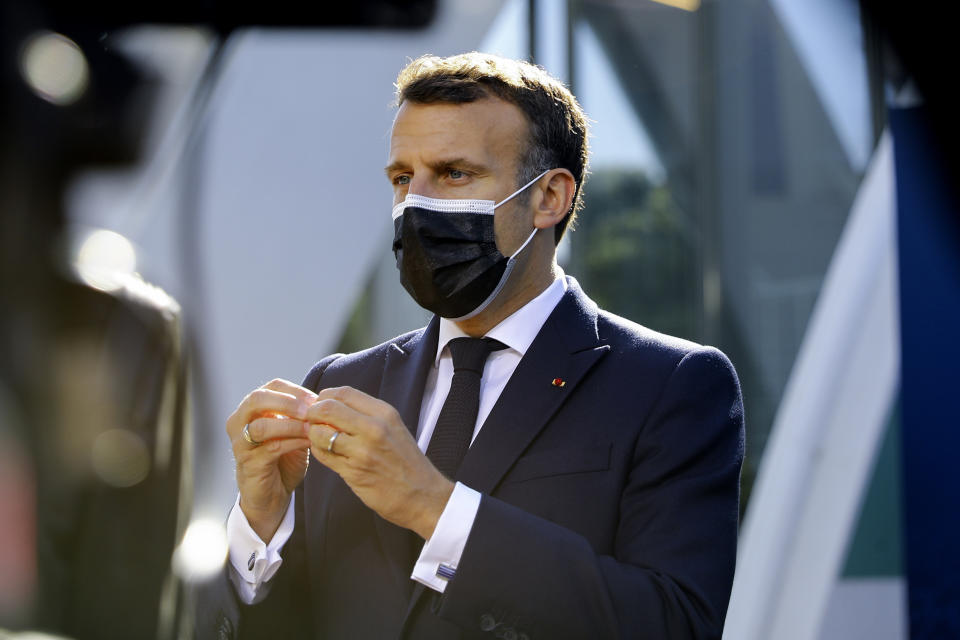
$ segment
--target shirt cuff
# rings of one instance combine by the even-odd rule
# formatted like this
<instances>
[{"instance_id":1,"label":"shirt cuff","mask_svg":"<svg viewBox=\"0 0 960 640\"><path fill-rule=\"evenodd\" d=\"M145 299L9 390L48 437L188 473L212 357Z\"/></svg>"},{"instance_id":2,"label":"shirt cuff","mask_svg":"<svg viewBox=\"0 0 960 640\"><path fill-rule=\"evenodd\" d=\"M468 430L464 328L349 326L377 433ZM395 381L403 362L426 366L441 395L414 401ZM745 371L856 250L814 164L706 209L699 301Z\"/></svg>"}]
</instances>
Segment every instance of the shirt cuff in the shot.
<instances>
[{"instance_id":1,"label":"shirt cuff","mask_svg":"<svg viewBox=\"0 0 960 640\"><path fill-rule=\"evenodd\" d=\"M414 567L411 578L438 592L444 592L448 581L454 576L480 505L481 497L480 493L458 482L439 519L433 534L426 542Z\"/></svg>"},{"instance_id":2,"label":"shirt cuff","mask_svg":"<svg viewBox=\"0 0 960 640\"><path fill-rule=\"evenodd\" d=\"M227 537L231 569L230 576L240 598L246 604L252 604L264 598L268 589L263 588L265 583L271 579L282 564L281 550L292 534L295 522L293 501L295 496L291 494L290 502L281 524L269 543L265 544L250 526L240 507L240 498L239 494L227 521Z\"/></svg>"}]
</instances>

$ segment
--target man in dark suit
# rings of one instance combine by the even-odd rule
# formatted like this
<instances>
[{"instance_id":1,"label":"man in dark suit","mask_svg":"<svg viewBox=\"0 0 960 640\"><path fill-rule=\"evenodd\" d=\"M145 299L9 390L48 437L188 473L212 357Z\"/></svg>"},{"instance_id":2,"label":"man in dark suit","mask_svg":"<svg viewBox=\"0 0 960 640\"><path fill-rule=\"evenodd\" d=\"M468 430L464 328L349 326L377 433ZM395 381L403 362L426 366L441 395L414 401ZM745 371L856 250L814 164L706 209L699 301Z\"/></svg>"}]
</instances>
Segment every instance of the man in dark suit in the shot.
<instances>
[{"instance_id":1,"label":"man in dark suit","mask_svg":"<svg viewBox=\"0 0 960 640\"><path fill-rule=\"evenodd\" d=\"M437 314L428 326L357 354L330 356L314 366L302 386L276 379L247 396L226 424L236 457L239 498L228 523L231 551L227 578L211 589L198 615L200 636L356 638L715 638L721 633L734 570L743 423L739 386L731 364L719 351L657 333L600 310L555 263L555 247L578 207L586 166L586 120L574 98L560 83L532 65L479 54L420 58L401 72L387 175L394 187L395 248L402 284L420 304Z\"/></svg>"}]
</instances>

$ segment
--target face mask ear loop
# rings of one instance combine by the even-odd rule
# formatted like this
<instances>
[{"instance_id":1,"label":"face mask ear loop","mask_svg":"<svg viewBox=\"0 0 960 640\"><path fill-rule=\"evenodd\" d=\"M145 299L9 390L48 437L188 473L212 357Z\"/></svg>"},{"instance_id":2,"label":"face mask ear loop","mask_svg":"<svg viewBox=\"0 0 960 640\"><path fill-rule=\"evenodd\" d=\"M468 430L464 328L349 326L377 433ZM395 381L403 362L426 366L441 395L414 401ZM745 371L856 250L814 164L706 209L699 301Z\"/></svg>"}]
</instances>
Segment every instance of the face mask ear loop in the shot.
<instances>
[{"instance_id":1,"label":"face mask ear loop","mask_svg":"<svg viewBox=\"0 0 960 640\"><path fill-rule=\"evenodd\" d=\"M512 194L500 202L496 204L494 208L496 208L507 202L522 192L541 178L551 170L549 169L544 171ZM531 233L525 241L510 257L511 261L514 258L526 247L536 234L537 230L535 227Z\"/></svg>"},{"instance_id":2,"label":"face mask ear loop","mask_svg":"<svg viewBox=\"0 0 960 640\"><path fill-rule=\"evenodd\" d=\"M537 181L552 169L550 169L543 171L543 172L510 195L498 203L494 204L494 209L509 201L515 197Z\"/></svg>"},{"instance_id":3,"label":"face mask ear loop","mask_svg":"<svg viewBox=\"0 0 960 640\"><path fill-rule=\"evenodd\" d=\"M526 240L508 259L513 260L518 254L522 252L525 247L527 246L537 233L538 229L534 228L533 230Z\"/></svg>"}]
</instances>

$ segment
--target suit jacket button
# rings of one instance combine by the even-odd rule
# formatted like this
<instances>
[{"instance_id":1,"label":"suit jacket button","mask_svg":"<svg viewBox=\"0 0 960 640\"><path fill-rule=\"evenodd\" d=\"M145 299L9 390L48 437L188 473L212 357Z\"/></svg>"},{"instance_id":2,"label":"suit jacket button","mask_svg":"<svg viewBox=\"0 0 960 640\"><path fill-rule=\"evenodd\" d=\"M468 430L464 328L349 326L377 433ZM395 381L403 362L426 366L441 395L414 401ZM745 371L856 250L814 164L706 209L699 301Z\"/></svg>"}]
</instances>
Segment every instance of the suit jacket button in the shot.
<instances>
[{"instance_id":1,"label":"suit jacket button","mask_svg":"<svg viewBox=\"0 0 960 640\"><path fill-rule=\"evenodd\" d=\"M489 614L483 614L480 619L480 629L483 631L492 631L497 625L496 620Z\"/></svg>"}]
</instances>

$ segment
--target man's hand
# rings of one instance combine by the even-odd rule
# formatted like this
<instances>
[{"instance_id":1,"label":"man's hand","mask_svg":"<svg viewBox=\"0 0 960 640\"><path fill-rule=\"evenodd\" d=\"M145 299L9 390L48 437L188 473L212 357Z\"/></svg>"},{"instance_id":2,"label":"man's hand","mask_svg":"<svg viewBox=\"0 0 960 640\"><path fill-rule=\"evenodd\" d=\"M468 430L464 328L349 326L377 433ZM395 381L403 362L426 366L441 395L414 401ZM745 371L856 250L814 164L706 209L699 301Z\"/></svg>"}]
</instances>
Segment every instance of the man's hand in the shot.
<instances>
[{"instance_id":1,"label":"man's hand","mask_svg":"<svg viewBox=\"0 0 960 640\"><path fill-rule=\"evenodd\" d=\"M275 379L247 395L227 421L226 430L231 440L236 466L236 477L240 495L240 507L252 528L263 541L269 542L282 521L294 489L303 480L309 460L308 426L304 420L308 408L317 398L316 394L288 381ZM244 438L243 431L246 424L251 438L261 444L253 445Z\"/></svg>"},{"instance_id":2,"label":"man's hand","mask_svg":"<svg viewBox=\"0 0 960 640\"><path fill-rule=\"evenodd\" d=\"M434 467L420 450L397 412L391 405L350 387L341 387L322 390L305 418L311 425L309 435L314 457L339 475L362 501L386 520L414 531L426 540L431 536L454 487L453 483ZM328 451L331 438L338 432L332 451Z\"/></svg>"}]
</instances>

